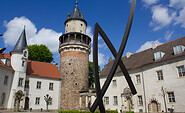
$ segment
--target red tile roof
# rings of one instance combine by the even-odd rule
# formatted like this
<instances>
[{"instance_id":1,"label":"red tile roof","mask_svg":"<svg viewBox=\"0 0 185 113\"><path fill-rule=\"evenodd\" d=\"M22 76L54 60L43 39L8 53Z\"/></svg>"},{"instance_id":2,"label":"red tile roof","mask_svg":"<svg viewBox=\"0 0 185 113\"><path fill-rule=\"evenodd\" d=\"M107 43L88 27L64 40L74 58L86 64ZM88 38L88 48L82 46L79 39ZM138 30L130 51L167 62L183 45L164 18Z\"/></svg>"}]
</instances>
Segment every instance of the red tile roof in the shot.
<instances>
[{"instance_id":1,"label":"red tile roof","mask_svg":"<svg viewBox=\"0 0 185 113\"><path fill-rule=\"evenodd\" d=\"M54 78L58 79L62 79L61 78L59 74L58 67L55 65L49 63L34 61L28 60L27 67L27 69L26 74L29 75L44 77Z\"/></svg>"},{"instance_id":2,"label":"red tile roof","mask_svg":"<svg viewBox=\"0 0 185 113\"><path fill-rule=\"evenodd\" d=\"M180 38L169 42L158 46L154 49L151 48L137 53L133 54L128 58L126 56L122 57L122 60L124 64L128 71L129 70L135 69L141 67L145 65L157 63L162 61L178 57L183 56L185 56L185 52L182 53L178 55L174 55L173 48L173 46L180 45L184 45L185 47L185 36ZM100 75L101 77L106 76L108 76L108 74L111 69L114 62L114 60L111 61L105 66ZM161 51L165 53L165 54L161 60L155 61L154 58L154 53L158 51ZM118 65L117 71L116 69L116 73L120 72L121 70Z\"/></svg>"},{"instance_id":3,"label":"red tile roof","mask_svg":"<svg viewBox=\"0 0 185 113\"><path fill-rule=\"evenodd\" d=\"M7 59L11 60L11 57L9 53L5 53L4 55L4 53L0 53L0 59L1 59L9 58ZM0 60L0 66L1 66L8 69L13 70L15 70L11 67L11 63L10 62L10 66L7 66Z\"/></svg>"}]
</instances>

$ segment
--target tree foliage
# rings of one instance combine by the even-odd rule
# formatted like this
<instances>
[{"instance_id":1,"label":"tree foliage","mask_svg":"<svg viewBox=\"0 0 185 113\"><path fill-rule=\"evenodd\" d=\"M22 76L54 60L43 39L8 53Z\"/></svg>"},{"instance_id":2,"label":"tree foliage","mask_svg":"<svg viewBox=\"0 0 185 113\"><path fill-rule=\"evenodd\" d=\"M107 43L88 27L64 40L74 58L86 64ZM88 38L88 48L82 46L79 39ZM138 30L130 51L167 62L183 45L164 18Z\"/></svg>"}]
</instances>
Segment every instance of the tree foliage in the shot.
<instances>
[{"instance_id":1,"label":"tree foliage","mask_svg":"<svg viewBox=\"0 0 185 113\"><path fill-rule=\"evenodd\" d=\"M93 87L94 81L93 68L93 62L89 61L89 87ZM100 66L98 66L99 70L100 73Z\"/></svg>"},{"instance_id":2,"label":"tree foliage","mask_svg":"<svg viewBox=\"0 0 185 113\"><path fill-rule=\"evenodd\" d=\"M29 55L28 59L30 60L44 62L48 62L49 63L53 61L53 56L52 58L53 55L51 51L50 53L50 51L46 46L41 44L42 45L38 45L37 44L33 45L29 45L28 47Z\"/></svg>"}]
</instances>

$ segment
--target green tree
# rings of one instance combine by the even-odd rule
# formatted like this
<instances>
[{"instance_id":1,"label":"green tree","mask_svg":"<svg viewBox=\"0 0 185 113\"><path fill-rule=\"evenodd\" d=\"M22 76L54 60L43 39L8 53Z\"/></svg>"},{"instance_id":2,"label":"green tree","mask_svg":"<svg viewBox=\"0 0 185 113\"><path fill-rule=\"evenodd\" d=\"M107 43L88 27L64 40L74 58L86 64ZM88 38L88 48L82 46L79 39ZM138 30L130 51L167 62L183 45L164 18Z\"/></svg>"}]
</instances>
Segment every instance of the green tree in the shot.
<instances>
[{"instance_id":1,"label":"green tree","mask_svg":"<svg viewBox=\"0 0 185 113\"><path fill-rule=\"evenodd\" d=\"M23 100L24 93L20 90L16 92L15 95L15 110L18 111L19 111L20 102Z\"/></svg>"},{"instance_id":2,"label":"green tree","mask_svg":"<svg viewBox=\"0 0 185 113\"><path fill-rule=\"evenodd\" d=\"M93 68L93 62L89 61L89 87L93 87L94 81ZM100 71L100 66L98 66L99 68L99 73Z\"/></svg>"},{"instance_id":3,"label":"green tree","mask_svg":"<svg viewBox=\"0 0 185 113\"><path fill-rule=\"evenodd\" d=\"M37 44L33 45L29 45L28 47L29 55L28 59L31 60L43 62L48 62L49 63L53 61L53 56L52 58L53 55L51 51L50 53L50 51L46 46L41 44L42 45L38 45Z\"/></svg>"}]
</instances>

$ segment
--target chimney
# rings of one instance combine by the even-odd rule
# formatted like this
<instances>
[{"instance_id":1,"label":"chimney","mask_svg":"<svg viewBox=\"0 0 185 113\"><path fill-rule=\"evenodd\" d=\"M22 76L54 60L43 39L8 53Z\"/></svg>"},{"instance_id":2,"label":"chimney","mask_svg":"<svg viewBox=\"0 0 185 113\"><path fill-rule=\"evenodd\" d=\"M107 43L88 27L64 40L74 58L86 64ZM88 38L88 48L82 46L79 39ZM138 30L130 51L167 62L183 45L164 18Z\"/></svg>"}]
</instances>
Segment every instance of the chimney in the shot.
<instances>
[{"instance_id":1,"label":"chimney","mask_svg":"<svg viewBox=\"0 0 185 113\"><path fill-rule=\"evenodd\" d=\"M111 56L108 61L109 63L112 59L112 58Z\"/></svg>"},{"instance_id":2,"label":"chimney","mask_svg":"<svg viewBox=\"0 0 185 113\"><path fill-rule=\"evenodd\" d=\"M133 54L131 52L127 52L126 55L127 59L128 58Z\"/></svg>"},{"instance_id":3,"label":"chimney","mask_svg":"<svg viewBox=\"0 0 185 113\"><path fill-rule=\"evenodd\" d=\"M158 44L154 42L153 44L152 42L152 49L155 49L158 45Z\"/></svg>"},{"instance_id":4,"label":"chimney","mask_svg":"<svg viewBox=\"0 0 185 113\"><path fill-rule=\"evenodd\" d=\"M55 65L55 61L53 61L53 65Z\"/></svg>"}]
</instances>

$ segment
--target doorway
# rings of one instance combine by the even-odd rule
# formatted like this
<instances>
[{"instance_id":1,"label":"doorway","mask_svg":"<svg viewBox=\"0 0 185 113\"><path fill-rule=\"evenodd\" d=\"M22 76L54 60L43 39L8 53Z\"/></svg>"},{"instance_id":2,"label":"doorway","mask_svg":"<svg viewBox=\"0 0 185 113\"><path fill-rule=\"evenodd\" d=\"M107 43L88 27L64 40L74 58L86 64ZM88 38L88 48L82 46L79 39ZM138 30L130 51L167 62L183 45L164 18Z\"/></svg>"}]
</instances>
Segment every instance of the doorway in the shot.
<instances>
[{"instance_id":1,"label":"doorway","mask_svg":"<svg viewBox=\"0 0 185 113\"><path fill-rule=\"evenodd\" d=\"M29 97L26 97L25 100L25 105L24 109L27 110L29 109Z\"/></svg>"}]
</instances>

